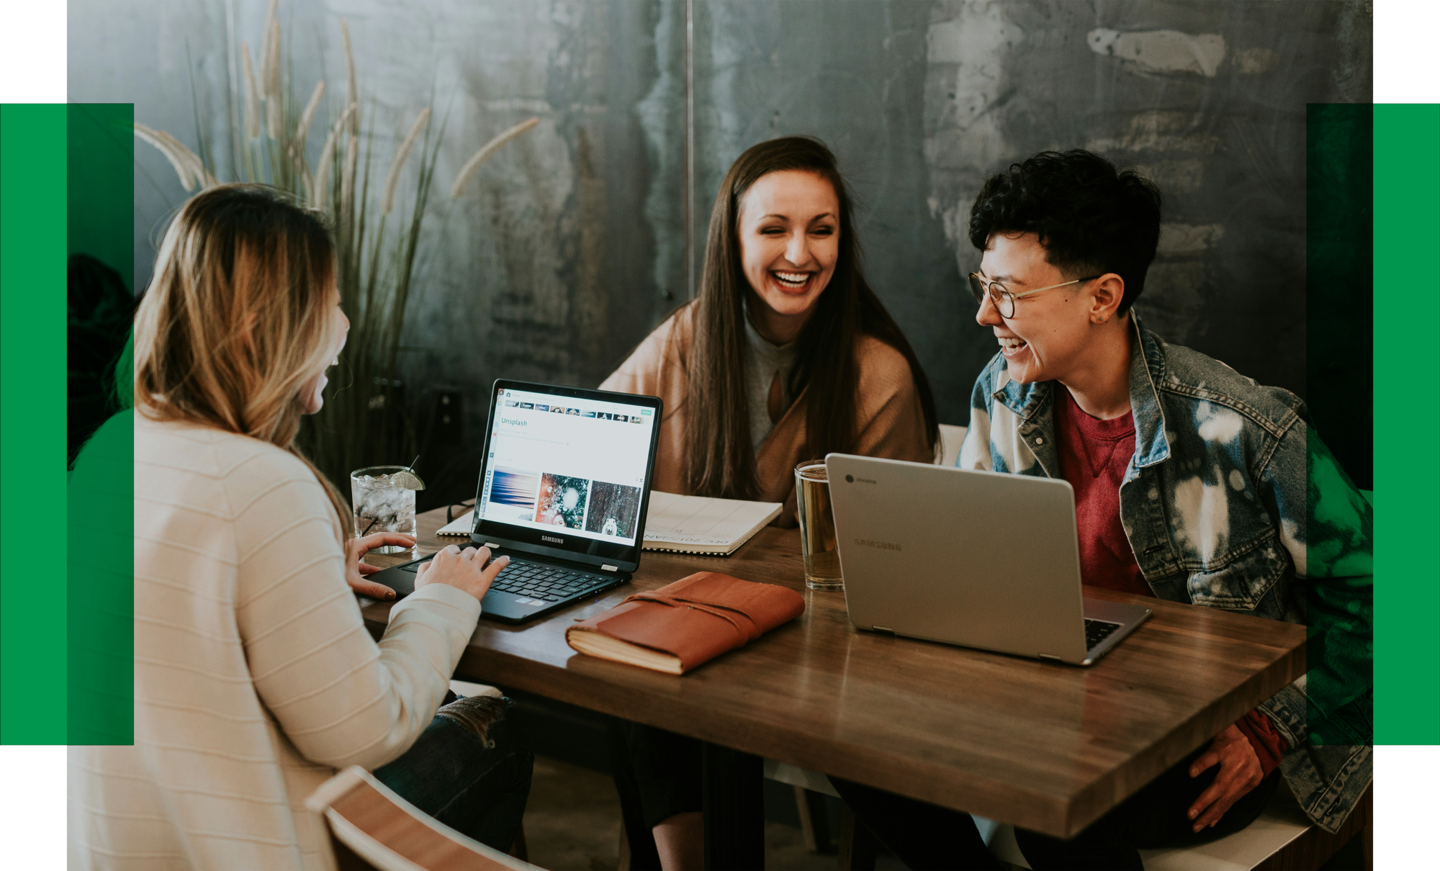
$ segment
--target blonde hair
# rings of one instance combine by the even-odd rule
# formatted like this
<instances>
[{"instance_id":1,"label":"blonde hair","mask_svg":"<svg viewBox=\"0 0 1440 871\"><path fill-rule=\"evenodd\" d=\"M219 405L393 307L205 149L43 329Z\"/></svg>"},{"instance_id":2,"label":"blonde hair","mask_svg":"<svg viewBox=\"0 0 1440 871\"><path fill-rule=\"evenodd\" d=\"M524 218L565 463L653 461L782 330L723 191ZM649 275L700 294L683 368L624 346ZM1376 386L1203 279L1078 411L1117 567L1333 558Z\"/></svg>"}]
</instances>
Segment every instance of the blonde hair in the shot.
<instances>
[{"instance_id":1,"label":"blonde hair","mask_svg":"<svg viewBox=\"0 0 1440 871\"><path fill-rule=\"evenodd\" d=\"M291 453L307 465L325 489L336 514L343 543L349 509L339 492L300 451L295 442L303 412L300 387L322 368L338 339L338 326L330 311L335 270L333 241L319 215L296 206L282 192L265 186L233 184L208 188L184 204L166 232L158 252L155 274L136 313L134 336L134 398L137 411L150 419L193 422L266 441Z\"/></svg>"}]
</instances>

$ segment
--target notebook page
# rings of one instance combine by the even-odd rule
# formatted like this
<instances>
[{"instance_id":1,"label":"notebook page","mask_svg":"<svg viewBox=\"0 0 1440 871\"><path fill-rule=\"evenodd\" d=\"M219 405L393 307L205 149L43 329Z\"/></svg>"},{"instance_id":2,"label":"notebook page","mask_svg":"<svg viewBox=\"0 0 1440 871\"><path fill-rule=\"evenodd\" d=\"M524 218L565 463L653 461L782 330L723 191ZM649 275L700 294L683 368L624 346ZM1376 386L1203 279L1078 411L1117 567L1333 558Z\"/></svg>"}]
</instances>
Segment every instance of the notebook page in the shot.
<instances>
[{"instance_id":1,"label":"notebook page","mask_svg":"<svg viewBox=\"0 0 1440 871\"><path fill-rule=\"evenodd\" d=\"M652 490L645 532L645 544L665 544L683 546L729 547L745 539L780 513L781 504L705 497L685 496Z\"/></svg>"}]
</instances>

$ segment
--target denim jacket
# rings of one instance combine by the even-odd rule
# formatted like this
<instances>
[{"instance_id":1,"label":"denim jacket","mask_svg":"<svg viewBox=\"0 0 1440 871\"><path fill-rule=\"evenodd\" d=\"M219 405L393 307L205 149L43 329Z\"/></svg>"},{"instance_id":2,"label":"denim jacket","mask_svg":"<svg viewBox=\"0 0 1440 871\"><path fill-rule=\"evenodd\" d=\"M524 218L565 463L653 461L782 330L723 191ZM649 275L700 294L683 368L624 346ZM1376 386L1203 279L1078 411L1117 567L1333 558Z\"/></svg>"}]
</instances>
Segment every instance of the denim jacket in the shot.
<instances>
[{"instance_id":1,"label":"denim jacket","mask_svg":"<svg viewBox=\"0 0 1440 871\"><path fill-rule=\"evenodd\" d=\"M1372 780L1372 510L1307 423L1304 404L1287 390L1261 386L1220 362L1190 349L1169 345L1144 328L1132 312L1135 341L1130 370L1130 394L1137 444L1120 489L1120 517L1139 567L1157 597L1307 625L1308 673L1260 705L1288 746L1281 760L1282 773L1308 817L1326 831L1336 832ZM998 353L977 378L972 395L972 417L957 463L959 467L1059 478L1053 416L1054 381L1023 385L1009 380L1004 358Z\"/></svg>"}]
</instances>

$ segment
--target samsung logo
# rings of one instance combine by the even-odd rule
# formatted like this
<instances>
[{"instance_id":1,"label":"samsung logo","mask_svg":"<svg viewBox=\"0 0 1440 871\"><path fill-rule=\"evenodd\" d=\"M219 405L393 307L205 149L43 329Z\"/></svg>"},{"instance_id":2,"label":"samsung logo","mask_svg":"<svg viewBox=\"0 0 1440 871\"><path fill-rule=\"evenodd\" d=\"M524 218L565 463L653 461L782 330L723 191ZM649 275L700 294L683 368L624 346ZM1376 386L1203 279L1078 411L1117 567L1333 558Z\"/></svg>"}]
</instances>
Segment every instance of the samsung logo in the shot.
<instances>
[{"instance_id":1,"label":"samsung logo","mask_svg":"<svg viewBox=\"0 0 1440 871\"><path fill-rule=\"evenodd\" d=\"M854 540L857 545L886 550L901 551L902 549L901 545L897 543L883 541L870 539L856 538Z\"/></svg>"},{"instance_id":2,"label":"samsung logo","mask_svg":"<svg viewBox=\"0 0 1440 871\"><path fill-rule=\"evenodd\" d=\"M563 544L564 542L563 538L555 537L550 536L541 534L541 540L549 542L559 544Z\"/></svg>"}]
</instances>

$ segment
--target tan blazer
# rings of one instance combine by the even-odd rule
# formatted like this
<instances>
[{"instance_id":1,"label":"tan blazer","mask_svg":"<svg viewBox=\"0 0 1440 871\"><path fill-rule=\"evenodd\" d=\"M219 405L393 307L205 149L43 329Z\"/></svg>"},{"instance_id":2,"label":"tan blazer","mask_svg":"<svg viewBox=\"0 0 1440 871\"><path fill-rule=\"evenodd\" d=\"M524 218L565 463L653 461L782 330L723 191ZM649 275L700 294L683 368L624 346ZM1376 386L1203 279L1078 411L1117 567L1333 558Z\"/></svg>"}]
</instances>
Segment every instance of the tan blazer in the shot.
<instances>
[{"instance_id":1,"label":"tan blazer","mask_svg":"<svg viewBox=\"0 0 1440 871\"><path fill-rule=\"evenodd\" d=\"M656 490L689 494L684 478L688 378L685 366L692 330L693 303L682 308L660 325L602 385L600 389L662 397L664 405L653 485ZM858 345L859 375L856 452L863 455L931 463L937 458L927 443L922 407L907 360L898 350L873 337L863 336ZM786 505L775 525L795 526L794 466L814 457L806 453L806 402L807 390L803 390L763 442L756 457L756 471L763 501L782 502Z\"/></svg>"}]
</instances>

